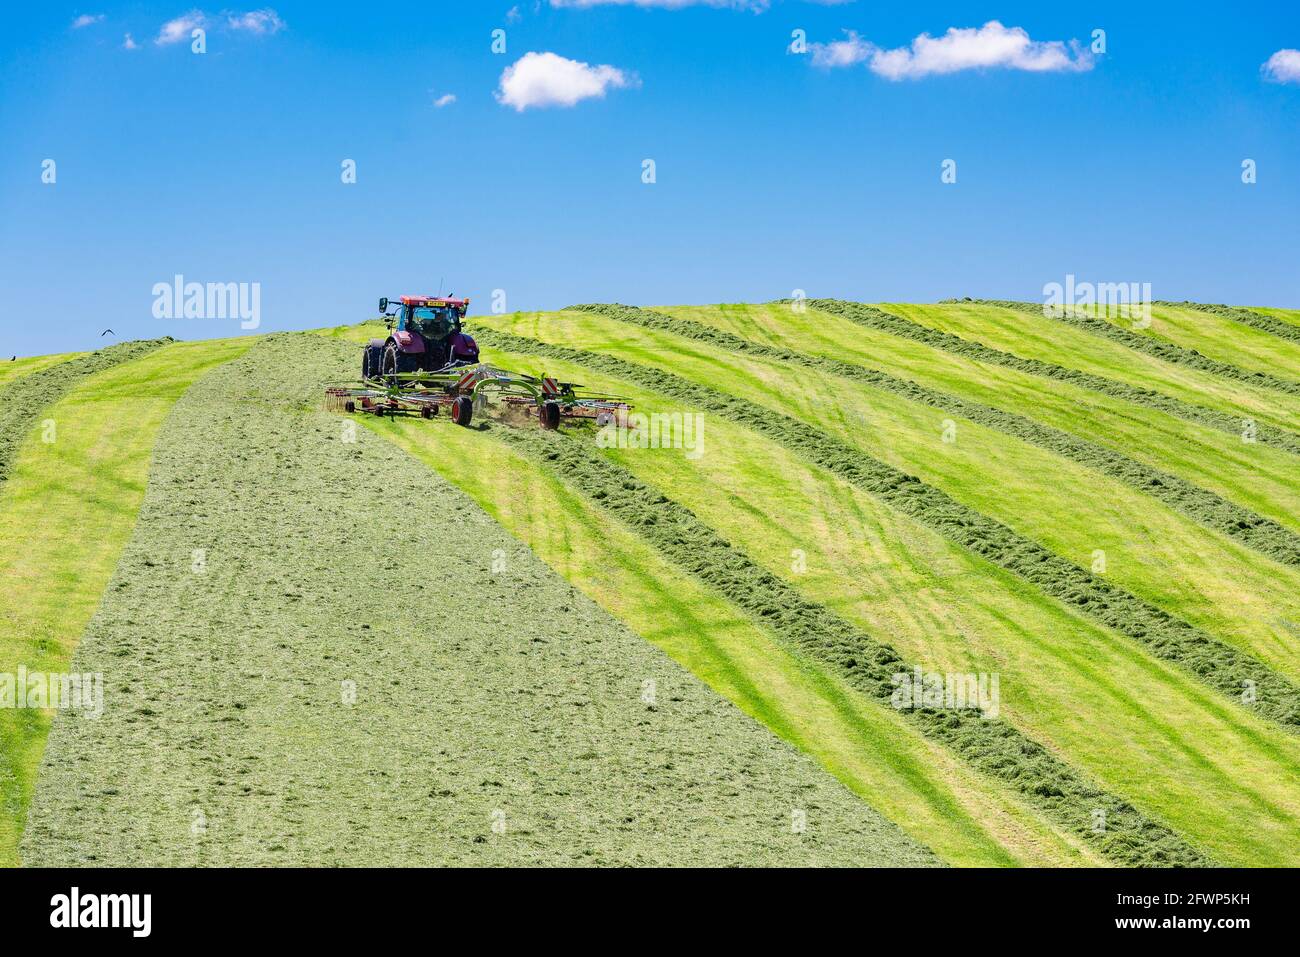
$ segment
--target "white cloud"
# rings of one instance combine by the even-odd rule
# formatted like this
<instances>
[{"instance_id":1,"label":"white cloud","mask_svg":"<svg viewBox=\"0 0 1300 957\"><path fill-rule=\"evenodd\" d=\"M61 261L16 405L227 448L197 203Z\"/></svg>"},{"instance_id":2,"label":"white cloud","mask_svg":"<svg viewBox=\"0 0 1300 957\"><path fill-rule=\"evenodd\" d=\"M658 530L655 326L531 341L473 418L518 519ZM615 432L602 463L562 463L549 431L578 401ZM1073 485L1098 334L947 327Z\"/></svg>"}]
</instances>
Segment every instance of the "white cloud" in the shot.
<instances>
[{"instance_id":1,"label":"white cloud","mask_svg":"<svg viewBox=\"0 0 1300 957\"><path fill-rule=\"evenodd\" d=\"M505 16L506 22L512 24L520 22L522 16L519 5L515 5L508 10Z\"/></svg>"},{"instance_id":2,"label":"white cloud","mask_svg":"<svg viewBox=\"0 0 1300 957\"><path fill-rule=\"evenodd\" d=\"M454 94L448 93L438 97L433 101L433 105L437 108L441 108L453 104L457 101L457 97Z\"/></svg>"},{"instance_id":3,"label":"white cloud","mask_svg":"<svg viewBox=\"0 0 1300 957\"><path fill-rule=\"evenodd\" d=\"M139 48L139 46L130 33L124 35L124 41L122 45L123 49L130 50L135 50Z\"/></svg>"},{"instance_id":4,"label":"white cloud","mask_svg":"<svg viewBox=\"0 0 1300 957\"><path fill-rule=\"evenodd\" d=\"M226 28L233 32L243 32L259 36L276 34L287 27L276 11L268 7L243 13L223 11L221 15L224 19ZM199 28L207 29L212 26L221 24L221 20L199 9L194 9L163 24L155 43L159 45L169 45L189 41L192 31Z\"/></svg>"},{"instance_id":5,"label":"white cloud","mask_svg":"<svg viewBox=\"0 0 1300 957\"><path fill-rule=\"evenodd\" d=\"M529 52L503 71L496 94L499 102L520 112L528 108L555 106L570 107L585 99L604 97L608 89L634 86L639 84L634 75L608 65L593 66L548 52Z\"/></svg>"},{"instance_id":6,"label":"white cloud","mask_svg":"<svg viewBox=\"0 0 1300 957\"><path fill-rule=\"evenodd\" d=\"M1265 78L1278 83L1300 83L1300 50L1294 49L1282 49L1273 54L1261 68Z\"/></svg>"},{"instance_id":7,"label":"white cloud","mask_svg":"<svg viewBox=\"0 0 1300 957\"><path fill-rule=\"evenodd\" d=\"M96 24L105 20L105 14L99 14L93 15L87 14L83 14L75 18L71 25L71 29L79 29Z\"/></svg>"},{"instance_id":8,"label":"white cloud","mask_svg":"<svg viewBox=\"0 0 1300 957\"><path fill-rule=\"evenodd\" d=\"M907 47L885 49L863 40L851 31L846 40L812 45L814 64L825 67L847 66L866 61L872 72L891 80L912 79L973 69L1003 68L1032 72L1077 72L1093 69L1093 55L1074 41L1033 41L1022 27L1008 28L996 20L977 28L951 28L938 38L922 33Z\"/></svg>"},{"instance_id":9,"label":"white cloud","mask_svg":"<svg viewBox=\"0 0 1300 957\"><path fill-rule=\"evenodd\" d=\"M258 10L245 13L234 13L226 15L230 30L245 31L258 35L276 34L286 26L275 10L268 8Z\"/></svg>"},{"instance_id":10,"label":"white cloud","mask_svg":"<svg viewBox=\"0 0 1300 957\"><path fill-rule=\"evenodd\" d=\"M154 42L159 45L169 45L190 40L193 29L204 28L208 22L208 16L201 11L196 9L173 19L163 24L157 37Z\"/></svg>"},{"instance_id":11,"label":"white cloud","mask_svg":"<svg viewBox=\"0 0 1300 957\"><path fill-rule=\"evenodd\" d=\"M845 31L845 39L825 44L812 44L810 48L814 65L825 68L834 68L854 65L869 59L876 47L865 41L854 31Z\"/></svg>"}]
</instances>

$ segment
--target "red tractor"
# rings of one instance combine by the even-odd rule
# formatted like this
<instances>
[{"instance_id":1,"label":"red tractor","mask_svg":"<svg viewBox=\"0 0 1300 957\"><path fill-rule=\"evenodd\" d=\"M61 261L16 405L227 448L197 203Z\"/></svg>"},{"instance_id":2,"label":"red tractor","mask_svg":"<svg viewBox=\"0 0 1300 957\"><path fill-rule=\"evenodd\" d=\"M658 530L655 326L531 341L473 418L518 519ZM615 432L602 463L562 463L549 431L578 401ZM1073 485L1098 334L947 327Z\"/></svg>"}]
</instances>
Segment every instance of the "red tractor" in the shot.
<instances>
[{"instance_id":1,"label":"red tractor","mask_svg":"<svg viewBox=\"0 0 1300 957\"><path fill-rule=\"evenodd\" d=\"M327 407L340 411L369 413L379 416L414 413L429 419L445 409L456 424L469 427L477 408L487 412L490 398L500 407L533 411L543 429L557 429L563 419L590 419L602 426L612 423L626 428L630 404L620 397L590 393L581 386L551 377L511 373L481 362L477 344L461 330L469 299L416 296L403 296L399 305L384 297L378 300L388 328L387 337L370 339L364 348L361 381L328 384L326 391Z\"/></svg>"},{"instance_id":2,"label":"red tractor","mask_svg":"<svg viewBox=\"0 0 1300 957\"><path fill-rule=\"evenodd\" d=\"M416 372L435 372L479 363L479 350L473 339L461 330L469 299L417 296L403 296L397 304L384 297L379 300L380 311L385 314L389 331L387 338L372 338L363 352L362 379L372 379ZM389 313L390 304L398 307L395 312Z\"/></svg>"}]
</instances>

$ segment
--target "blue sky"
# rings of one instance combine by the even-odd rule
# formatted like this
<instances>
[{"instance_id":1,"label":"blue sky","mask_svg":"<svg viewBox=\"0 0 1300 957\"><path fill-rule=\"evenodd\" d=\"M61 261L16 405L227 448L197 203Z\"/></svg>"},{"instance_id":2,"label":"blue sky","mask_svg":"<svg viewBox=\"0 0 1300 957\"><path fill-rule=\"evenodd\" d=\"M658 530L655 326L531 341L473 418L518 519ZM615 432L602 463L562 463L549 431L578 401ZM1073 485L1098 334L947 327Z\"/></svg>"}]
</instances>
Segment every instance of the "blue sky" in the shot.
<instances>
[{"instance_id":1,"label":"blue sky","mask_svg":"<svg viewBox=\"0 0 1300 957\"><path fill-rule=\"evenodd\" d=\"M1300 9L1294 4L999 3L837 4L774 0L757 12L682 1L665 10L591 0L511 4L287 2L229 7L83 3L10 6L0 54L0 351L23 355L94 346L106 326L120 337L237 335L237 320L154 318L154 285L181 273L188 281L260 283L262 331L349 323L372 316L378 295L439 291L470 295L481 312L500 288L511 311L615 300L640 304L769 300L802 288L813 296L922 301L961 295L1038 299L1050 281L1151 282L1155 297L1300 306L1300 80L1292 60L1279 60L1271 78L1260 67L1281 51L1300 49ZM1006 32L971 41L994 65L966 69L959 43L919 52L912 41L997 20ZM192 53L187 21L167 32L166 24L191 13L206 31L206 53ZM537 105L537 99L592 91L605 92L567 105ZM1023 29L1031 45L1003 56L997 49ZM802 56L787 51L797 28L814 47ZM1091 57L1092 30L1105 29L1106 53ZM957 161L957 183L940 182L943 160ZM1256 161L1258 182L1241 183L1242 160ZM356 184L341 183L341 163L356 161ZM492 30L506 30L506 53L492 52ZM642 160L655 160L656 183L642 183ZM41 182L44 160L56 161L54 184ZM852 63L819 67L836 48Z\"/></svg>"}]
</instances>

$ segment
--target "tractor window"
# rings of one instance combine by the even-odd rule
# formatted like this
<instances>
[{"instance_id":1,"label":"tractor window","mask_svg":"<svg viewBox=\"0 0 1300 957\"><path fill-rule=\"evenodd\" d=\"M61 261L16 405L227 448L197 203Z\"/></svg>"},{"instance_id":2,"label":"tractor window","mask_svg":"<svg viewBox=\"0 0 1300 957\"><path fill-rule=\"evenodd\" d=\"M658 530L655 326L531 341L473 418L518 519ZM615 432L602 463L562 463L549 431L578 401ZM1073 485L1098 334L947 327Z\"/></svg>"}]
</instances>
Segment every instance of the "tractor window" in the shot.
<instances>
[{"instance_id":1,"label":"tractor window","mask_svg":"<svg viewBox=\"0 0 1300 957\"><path fill-rule=\"evenodd\" d=\"M455 329L455 319L453 311L449 308L418 307L413 310L411 328L430 338L441 339L449 335Z\"/></svg>"}]
</instances>

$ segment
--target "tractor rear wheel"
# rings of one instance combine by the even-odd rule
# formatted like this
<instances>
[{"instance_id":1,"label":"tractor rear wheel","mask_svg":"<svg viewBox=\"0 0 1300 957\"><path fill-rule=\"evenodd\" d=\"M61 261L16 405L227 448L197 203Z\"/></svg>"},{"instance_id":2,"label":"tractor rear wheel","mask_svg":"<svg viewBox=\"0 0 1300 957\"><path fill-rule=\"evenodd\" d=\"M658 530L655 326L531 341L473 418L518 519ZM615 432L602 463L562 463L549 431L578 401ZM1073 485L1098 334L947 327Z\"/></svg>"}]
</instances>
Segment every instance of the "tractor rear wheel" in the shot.
<instances>
[{"instance_id":1,"label":"tractor rear wheel","mask_svg":"<svg viewBox=\"0 0 1300 957\"><path fill-rule=\"evenodd\" d=\"M390 342L384 347L382 373L386 377L393 377L400 374L418 371L420 360L418 356L408 354L403 352L395 342Z\"/></svg>"},{"instance_id":2,"label":"tractor rear wheel","mask_svg":"<svg viewBox=\"0 0 1300 957\"><path fill-rule=\"evenodd\" d=\"M561 412L560 405L555 402L545 402L539 408L539 420L543 429L550 430L555 430L559 428L561 417Z\"/></svg>"},{"instance_id":3,"label":"tractor rear wheel","mask_svg":"<svg viewBox=\"0 0 1300 957\"><path fill-rule=\"evenodd\" d=\"M456 398L452 405L452 418L454 423L461 426L466 427L470 426L473 414L473 402L471 398L467 396L461 396Z\"/></svg>"},{"instance_id":4,"label":"tractor rear wheel","mask_svg":"<svg viewBox=\"0 0 1300 957\"><path fill-rule=\"evenodd\" d=\"M362 375L363 379L376 378L382 374L382 368L384 349L382 345L369 344L364 348Z\"/></svg>"}]
</instances>

